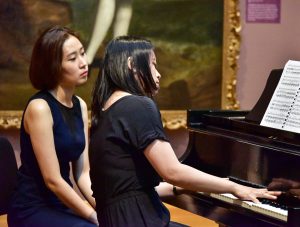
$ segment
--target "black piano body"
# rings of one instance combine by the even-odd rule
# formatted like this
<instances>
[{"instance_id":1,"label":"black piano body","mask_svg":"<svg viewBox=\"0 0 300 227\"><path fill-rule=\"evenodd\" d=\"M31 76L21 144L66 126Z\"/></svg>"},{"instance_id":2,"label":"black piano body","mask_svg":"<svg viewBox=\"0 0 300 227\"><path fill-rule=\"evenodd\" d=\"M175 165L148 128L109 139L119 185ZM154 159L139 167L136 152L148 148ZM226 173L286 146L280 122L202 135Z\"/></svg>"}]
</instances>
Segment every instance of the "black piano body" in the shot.
<instances>
[{"instance_id":1,"label":"black piano body","mask_svg":"<svg viewBox=\"0 0 300 227\"><path fill-rule=\"evenodd\" d=\"M238 204L231 204L205 194L201 194L194 192L187 192L174 196L163 199L166 202L170 204L208 218L215 221L221 225L230 226L300 226L300 134L290 132L261 126L259 124L279 80L282 70L273 70L269 78L265 89L262 95L252 111L197 110L188 110L187 115L187 124L189 132L189 143L186 151L180 159L182 163L192 166L202 171L221 177L228 178L242 184L257 187L267 187L274 190L280 190L284 192L278 199L274 205L287 210L287 220L283 220L273 216L260 213L242 207Z\"/></svg>"}]
</instances>

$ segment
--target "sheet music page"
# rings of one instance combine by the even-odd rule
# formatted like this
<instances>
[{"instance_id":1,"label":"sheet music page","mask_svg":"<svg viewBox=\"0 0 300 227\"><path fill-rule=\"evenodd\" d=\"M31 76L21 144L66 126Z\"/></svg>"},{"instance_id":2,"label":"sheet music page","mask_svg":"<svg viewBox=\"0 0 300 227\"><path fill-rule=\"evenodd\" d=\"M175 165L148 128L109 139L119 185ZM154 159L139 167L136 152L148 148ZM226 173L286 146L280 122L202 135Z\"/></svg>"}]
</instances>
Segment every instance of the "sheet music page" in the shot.
<instances>
[{"instance_id":1,"label":"sheet music page","mask_svg":"<svg viewBox=\"0 0 300 227\"><path fill-rule=\"evenodd\" d=\"M300 133L300 61L295 61L289 60L286 64L283 71L282 75L276 88L266 111L260 125L264 126L293 132Z\"/></svg>"}]
</instances>

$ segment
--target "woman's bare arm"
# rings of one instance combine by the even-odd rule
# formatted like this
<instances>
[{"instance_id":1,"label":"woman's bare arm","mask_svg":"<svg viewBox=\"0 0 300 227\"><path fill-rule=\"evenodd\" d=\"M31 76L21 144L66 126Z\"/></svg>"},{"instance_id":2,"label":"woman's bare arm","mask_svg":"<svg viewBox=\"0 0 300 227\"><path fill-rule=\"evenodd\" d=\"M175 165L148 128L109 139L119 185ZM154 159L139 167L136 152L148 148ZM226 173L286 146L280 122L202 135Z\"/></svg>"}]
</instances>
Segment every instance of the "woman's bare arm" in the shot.
<instances>
[{"instance_id":1,"label":"woman's bare arm","mask_svg":"<svg viewBox=\"0 0 300 227\"><path fill-rule=\"evenodd\" d=\"M81 105L82 115L82 116L84 124L84 128L85 138L86 143L85 148L79 159L72 163L74 179L78 186L78 187L82 194L92 207L96 207L95 199L92 197L91 182L89 174L90 167L89 163L88 154L88 113L86 103L80 98L79 97Z\"/></svg>"},{"instance_id":2,"label":"woman's bare arm","mask_svg":"<svg viewBox=\"0 0 300 227\"><path fill-rule=\"evenodd\" d=\"M155 140L145 149L144 153L146 157L161 177L167 182L181 187L189 190L206 192L223 193L231 193L240 198L241 199L250 200L254 202L259 202L257 197L272 199L276 199L280 192L276 191L269 191L266 189L257 189L244 186L235 183L226 179L217 177L203 172L189 166L180 163L177 158L170 144L167 142L160 140Z\"/></svg>"}]
</instances>

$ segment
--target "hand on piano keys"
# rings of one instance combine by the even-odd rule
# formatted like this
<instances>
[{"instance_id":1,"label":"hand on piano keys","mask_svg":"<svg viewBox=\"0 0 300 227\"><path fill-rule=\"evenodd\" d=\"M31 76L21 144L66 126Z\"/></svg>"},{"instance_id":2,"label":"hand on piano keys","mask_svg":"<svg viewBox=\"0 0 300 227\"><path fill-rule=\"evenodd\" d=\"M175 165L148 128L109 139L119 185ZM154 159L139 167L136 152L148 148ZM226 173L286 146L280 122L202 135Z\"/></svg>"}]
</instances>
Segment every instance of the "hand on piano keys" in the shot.
<instances>
[{"instance_id":1,"label":"hand on piano keys","mask_svg":"<svg viewBox=\"0 0 300 227\"><path fill-rule=\"evenodd\" d=\"M270 191L266 188L254 188L246 186L239 184L237 184L234 186L233 195L242 200L247 200L251 201L255 203L259 203L261 202L257 199L260 198L274 200L283 192L279 191Z\"/></svg>"},{"instance_id":2,"label":"hand on piano keys","mask_svg":"<svg viewBox=\"0 0 300 227\"><path fill-rule=\"evenodd\" d=\"M214 193L208 193L198 192L198 193L227 203L236 205L252 211L258 213L282 220L286 222L287 222L288 212L288 211L287 207L281 205L275 202L271 202L270 200L262 199L259 204L254 202L248 201L244 201L239 199L233 195L229 193L218 194Z\"/></svg>"},{"instance_id":3,"label":"hand on piano keys","mask_svg":"<svg viewBox=\"0 0 300 227\"><path fill-rule=\"evenodd\" d=\"M287 222L288 212L288 208L277 203L276 202L277 197L283 193L280 191L270 191L266 188L259 188L248 186L243 185L243 181L236 181L236 179L222 178L228 180L232 180L236 183L234 195L229 193L223 193L219 194L215 193L209 193L197 192L199 193L218 200L244 208L251 211L282 220L283 221Z\"/></svg>"}]
</instances>

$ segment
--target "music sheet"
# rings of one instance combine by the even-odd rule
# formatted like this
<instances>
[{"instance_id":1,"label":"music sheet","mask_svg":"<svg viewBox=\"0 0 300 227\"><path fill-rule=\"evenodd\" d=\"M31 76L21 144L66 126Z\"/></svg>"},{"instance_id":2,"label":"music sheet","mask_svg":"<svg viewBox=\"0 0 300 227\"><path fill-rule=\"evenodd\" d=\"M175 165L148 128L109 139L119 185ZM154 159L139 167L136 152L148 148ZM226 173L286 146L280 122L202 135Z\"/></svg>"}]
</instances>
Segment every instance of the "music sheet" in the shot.
<instances>
[{"instance_id":1,"label":"music sheet","mask_svg":"<svg viewBox=\"0 0 300 227\"><path fill-rule=\"evenodd\" d=\"M293 132L300 133L300 61L289 60L286 64L278 84L276 88L266 111L260 125L273 128L289 131Z\"/></svg>"}]
</instances>

